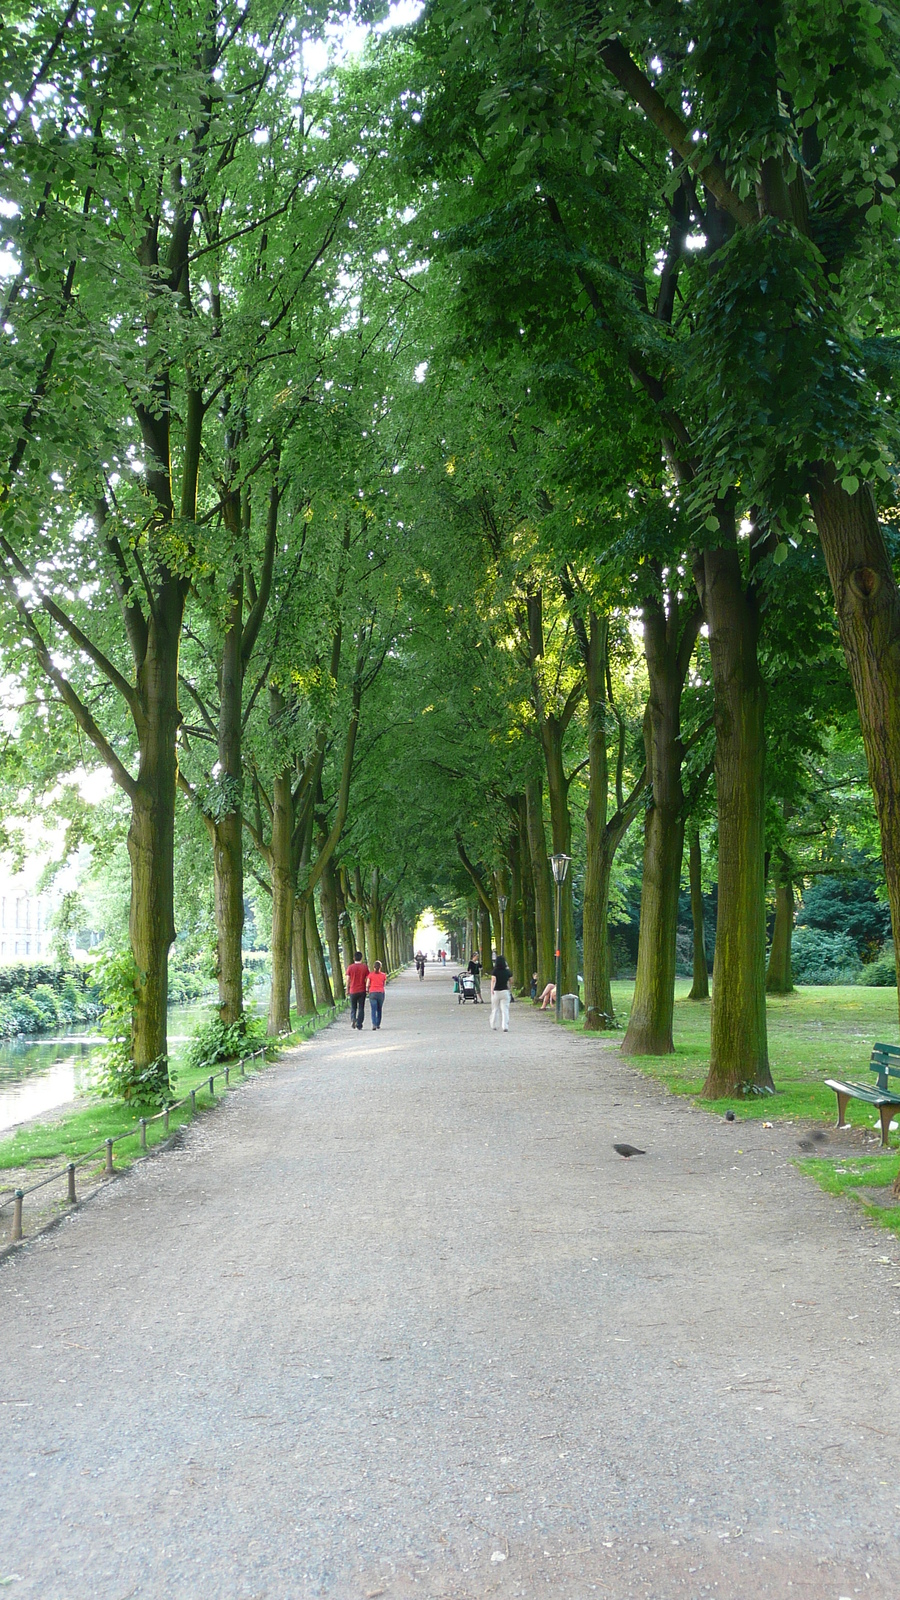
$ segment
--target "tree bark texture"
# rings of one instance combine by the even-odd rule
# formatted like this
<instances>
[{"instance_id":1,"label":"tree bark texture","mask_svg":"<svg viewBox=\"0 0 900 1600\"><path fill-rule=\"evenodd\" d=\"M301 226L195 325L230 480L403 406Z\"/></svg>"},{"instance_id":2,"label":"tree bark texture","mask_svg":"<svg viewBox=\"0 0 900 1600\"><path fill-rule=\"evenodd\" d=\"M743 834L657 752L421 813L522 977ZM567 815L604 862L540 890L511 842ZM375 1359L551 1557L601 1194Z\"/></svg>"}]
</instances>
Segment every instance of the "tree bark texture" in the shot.
<instances>
[{"instance_id":1,"label":"tree bark texture","mask_svg":"<svg viewBox=\"0 0 900 1600\"><path fill-rule=\"evenodd\" d=\"M773 856L773 871L776 901L773 931L766 974L766 992L773 994L790 994L794 987L792 978L791 951L794 916L794 892L789 863L783 851L776 850Z\"/></svg>"},{"instance_id":2,"label":"tree bark texture","mask_svg":"<svg viewBox=\"0 0 900 1600\"><path fill-rule=\"evenodd\" d=\"M294 920L292 948L295 1000L297 1009L301 1016L316 1015L316 1002L310 972L306 915L296 914ZM300 912L299 904L296 911Z\"/></svg>"},{"instance_id":3,"label":"tree bark texture","mask_svg":"<svg viewBox=\"0 0 900 1600\"><path fill-rule=\"evenodd\" d=\"M563 735L555 718L545 716L541 723L541 742L545 759L553 854L572 855L571 817L568 798L568 782L565 776L563 757ZM559 899L561 952L561 980L563 993L574 993L577 988L577 952L575 938L572 872L570 868L562 885ZM554 971L555 967L556 933L554 929Z\"/></svg>"},{"instance_id":4,"label":"tree bark texture","mask_svg":"<svg viewBox=\"0 0 900 1600\"><path fill-rule=\"evenodd\" d=\"M340 1003L346 998L341 951L338 911L337 876L333 861L329 860L323 868L319 887L322 918L332 971L332 986L335 1000Z\"/></svg>"},{"instance_id":5,"label":"tree bark texture","mask_svg":"<svg viewBox=\"0 0 900 1600\"><path fill-rule=\"evenodd\" d=\"M345 971L353 961L355 950L350 916L348 910L348 901L350 894L350 886L345 867L341 866L335 873L335 889L337 905L341 946Z\"/></svg>"},{"instance_id":6,"label":"tree bark texture","mask_svg":"<svg viewBox=\"0 0 900 1600\"><path fill-rule=\"evenodd\" d=\"M131 868L130 943L138 973L132 1028L132 1048L135 1067L140 1070L167 1054L167 967L169 950L175 939L174 910L174 860L175 800L177 777L176 734L180 719L177 691L179 649L183 604L183 586L173 578L162 584L155 615L149 626L146 654L138 673L138 691L144 712L140 734L139 767L132 800L128 847Z\"/></svg>"},{"instance_id":7,"label":"tree bark texture","mask_svg":"<svg viewBox=\"0 0 900 1600\"><path fill-rule=\"evenodd\" d=\"M555 934L553 888L544 828L542 786L540 779L530 777L525 784L527 831L534 900L536 951L536 969L538 973L538 993L555 978Z\"/></svg>"},{"instance_id":8,"label":"tree bark texture","mask_svg":"<svg viewBox=\"0 0 900 1600\"><path fill-rule=\"evenodd\" d=\"M482 906L479 911L479 924L480 958L484 972L488 974L493 970L493 960L492 929L490 912Z\"/></svg>"},{"instance_id":9,"label":"tree bark texture","mask_svg":"<svg viewBox=\"0 0 900 1600\"><path fill-rule=\"evenodd\" d=\"M293 818L292 777L290 769L284 769L273 781L273 808L269 862L273 902L271 946L272 980L267 1030L272 1036L289 1032L291 1027L290 1006L295 891L292 855Z\"/></svg>"},{"instance_id":10,"label":"tree bark texture","mask_svg":"<svg viewBox=\"0 0 900 1600\"><path fill-rule=\"evenodd\" d=\"M315 995L317 1007L330 1007L334 1005L334 997L324 958L324 953L316 916L314 899L311 895L306 901L306 940L310 969Z\"/></svg>"},{"instance_id":11,"label":"tree bark texture","mask_svg":"<svg viewBox=\"0 0 900 1600\"><path fill-rule=\"evenodd\" d=\"M705 922L702 886L702 856L698 830L694 829L690 833L689 854L689 876L693 939L693 951L692 986L688 996L690 1000L709 1000L709 985L708 964L705 939Z\"/></svg>"},{"instance_id":12,"label":"tree bark texture","mask_svg":"<svg viewBox=\"0 0 900 1600\"><path fill-rule=\"evenodd\" d=\"M522 941L523 963L520 981L522 995L529 995L532 976L538 970L537 949L535 926L535 900L534 881L529 844L527 818L527 802L524 793L517 797L518 856L520 867L520 887L522 910Z\"/></svg>"},{"instance_id":13,"label":"tree bark texture","mask_svg":"<svg viewBox=\"0 0 900 1600\"><path fill-rule=\"evenodd\" d=\"M699 605L694 607L680 626L678 602L671 596L668 615L660 600L644 604L644 640L650 690L645 717L645 748L651 795L645 814L638 957L634 999L621 1051L633 1055L659 1055L672 1053L677 920L684 838L684 796L682 784L681 696L700 621Z\"/></svg>"},{"instance_id":14,"label":"tree bark texture","mask_svg":"<svg viewBox=\"0 0 900 1600\"><path fill-rule=\"evenodd\" d=\"M708 627L713 680L716 745L715 761L719 848L717 932L713 976L711 1059L703 1094L711 1098L773 1088L768 1059L765 1002L765 835L764 831L765 691L757 660L759 617L755 591L745 586L737 543L702 553L701 593Z\"/></svg>"},{"instance_id":15,"label":"tree bark texture","mask_svg":"<svg viewBox=\"0 0 900 1600\"><path fill-rule=\"evenodd\" d=\"M583 644L588 706L588 801L585 817L585 839L586 861L583 921L585 1031L601 1031L614 1026L608 927L608 905L612 858L607 851L607 817L609 794L609 780L606 735L606 670L608 646L608 620L605 616L591 615Z\"/></svg>"},{"instance_id":16,"label":"tree bark texture","mask_svg":"<svg viewBox=\"0 0 900 1600\"><path fill-rule=\"evenodd\" d=\"M239 575L232 584L229 597L231 612L219 666L219 703L218 742L219 788L224 802L220 813L212 818L215 918L217 933L217 968L220 1019L227 1027L237 1022L243 1014L243 971L242 940L244 917L242 814L241 809L243 684L242 638L243 580ZM229 494L226 523L235 537L240 529L240 513Z\"/></svg>"},{"instance_id":17,"label":"tree bark texture","mask_svg":"<svg viewBox=\"0 0 900 1600\"><path fill-rule=\"evenodd\" d=\"M855 695L881 836L882 856L896 948L900 949L900 594L869 486L863 483L852 497L841 486L830 470L825 470L810 498L834 596L841 639Z\"/></svg>"}]
</instances>

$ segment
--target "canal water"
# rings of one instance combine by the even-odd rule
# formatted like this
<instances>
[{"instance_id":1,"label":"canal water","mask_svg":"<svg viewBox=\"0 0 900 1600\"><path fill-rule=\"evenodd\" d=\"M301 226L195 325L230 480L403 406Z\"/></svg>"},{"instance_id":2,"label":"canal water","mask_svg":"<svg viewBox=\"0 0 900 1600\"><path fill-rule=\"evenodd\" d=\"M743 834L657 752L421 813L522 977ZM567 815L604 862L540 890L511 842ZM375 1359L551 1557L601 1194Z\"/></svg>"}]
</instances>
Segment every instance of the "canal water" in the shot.
<instances>
[{"instance_id":1,"label":"canal water","mask_svg":"<svg viewBox=\"0 0 900 1600\"><path fill-rule=\"evenodd\" d=\"M104 1042L95 1024L70 1029L53 1036L43 1035L0 1041L0 1134L20 1123L63 1106L87 1089L91 1081L92 1059ZM169 1011L169 1048L176 1063L187 1041L200 1024L209 1020L213 1001L209 1000L173 1006ZM260 1001L267 997L254 995L257 1012L264 1014Z\"/></svg>"}]
</instances>

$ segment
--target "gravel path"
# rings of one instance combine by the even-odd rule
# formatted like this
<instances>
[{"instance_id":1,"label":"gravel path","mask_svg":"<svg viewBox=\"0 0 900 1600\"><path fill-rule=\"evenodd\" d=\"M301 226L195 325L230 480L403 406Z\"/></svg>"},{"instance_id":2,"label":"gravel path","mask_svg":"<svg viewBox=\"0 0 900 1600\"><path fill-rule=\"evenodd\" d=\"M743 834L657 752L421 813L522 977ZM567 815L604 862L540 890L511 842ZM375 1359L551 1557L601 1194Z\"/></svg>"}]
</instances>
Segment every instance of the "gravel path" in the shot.
<instances>
[{"instance_id":1,"label":"gravel path","mask_svg":"<svg viewBox=\"0 0 900 1600\"><path fill-rule=\"evenodd\" d=\"M560 1031L519 1003L508 1036L488 1031L488 1008L457 1007L448 972L430 968L424 985L406 975L389 987L381 1040L351 1032L345 1018L243 1089L188 1134L183 1148L144 1165L2 1265L0 1573L15 1600L272 1600L542 1596L581 1600L779 1597L895 1599L900 1595L898 1413L894 1355L900 1313L898 1241L864 1224L851 1204L828 1198L793 1168L797 1130L724 1123L669 1097L621 1061L611 1046ZM624 1138L648 1154L625 1162L611 1148Z\"/></svg>"}]
</instances>

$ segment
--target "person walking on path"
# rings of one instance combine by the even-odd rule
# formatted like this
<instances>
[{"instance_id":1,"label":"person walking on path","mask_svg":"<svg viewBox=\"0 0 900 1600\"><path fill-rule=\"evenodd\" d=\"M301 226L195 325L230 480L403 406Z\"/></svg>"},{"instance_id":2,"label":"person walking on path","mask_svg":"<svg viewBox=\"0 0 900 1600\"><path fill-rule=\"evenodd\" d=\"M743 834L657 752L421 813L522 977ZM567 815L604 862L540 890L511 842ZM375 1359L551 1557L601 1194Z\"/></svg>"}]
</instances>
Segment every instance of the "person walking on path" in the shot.
<instances>
[{"instance_id":1,"label":"person walking on path","mask_svg":"<svg viewBox=\"0 0 900 1600\"><path fill-rule=\"evenodd\" d=\"M467 971L472 975L475 985L477 1000L479 1003L483 1003L481 991L481 963L476 952L474 953L468 964Z\"/></svg>"},{"instance_id":2,"label":"person walking on path","mask_svg":"<svg viewBox=\"0 0 900 1600\"><path fill-rule=\"evenodd\" d=\"M496 1030L499 1018L502 1031L509 1031L510 991L511 972L502 953L496 956L493 967L491 982L491 1008L490 1025L492 1030Z\"/></svg>"},{"instance_id":3,"label":"person walking on path","mask_svg":"<svg viewBox=\"0 0 900 1600\"><path fill-rule=\"evenodd\" d=\"M380 962L376 961L373 968L368 977L368 988L372 1025L373 1030L380 1030L386 980L386 975Z\"/></svg>"},{"instance_id":4,"label":"person walking on path","mask_svg":"<svg viewBox=\"0 0 900 1600\"><path fill-rule=\"evenodd\" d=\"M420 980L424 980L425 972L425 956L420 952L416 954L415 961L416 969Z\"/></svg>"},{"instance_id":5,"label":"person walking on path","mask_svg":"<svg viewBox=\"0 0 900 1600\"><path fill-rule=\"evenodd\" d=\"M353 963L347 968L347 992L350 1000L351 1028L362 1030L365 1013L366 987L370 973L360 951L355 951Z\"/></svg>"}]
</instances>

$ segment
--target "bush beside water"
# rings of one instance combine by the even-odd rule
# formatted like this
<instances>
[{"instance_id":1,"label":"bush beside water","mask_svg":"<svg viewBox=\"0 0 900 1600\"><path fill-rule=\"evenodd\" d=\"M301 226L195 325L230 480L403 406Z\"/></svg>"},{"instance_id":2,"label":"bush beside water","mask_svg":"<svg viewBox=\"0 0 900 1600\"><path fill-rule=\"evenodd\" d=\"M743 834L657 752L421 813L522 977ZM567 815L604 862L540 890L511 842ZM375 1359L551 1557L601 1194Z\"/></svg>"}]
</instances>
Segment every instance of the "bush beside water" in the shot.
<instances>
[{"instance_id":1,"label":"bush beside water","mask_svg":"<svg viewBox=\"0 0 900 1600\"><path fill-rule=\"evenodd\" d=\"M99 995L86 974L78 969L67 969L49 964L20 964L0 967L0 1038L7 1039L98 1019L102 1009Z\"/></svg>"}]
</instances>

